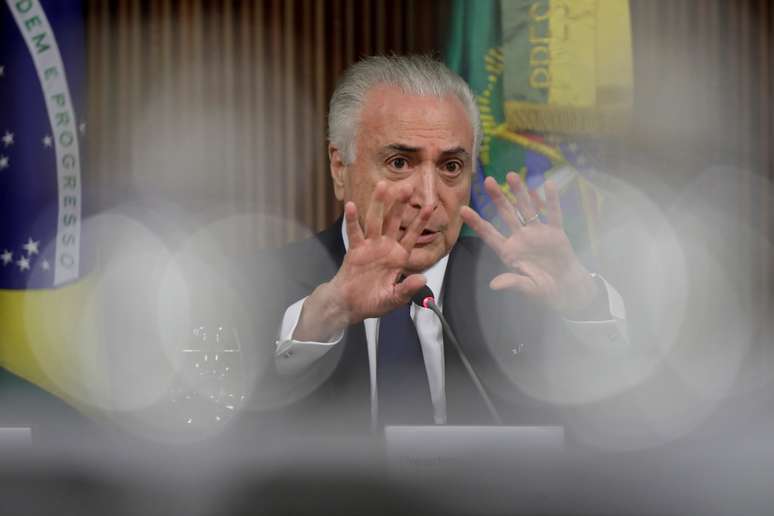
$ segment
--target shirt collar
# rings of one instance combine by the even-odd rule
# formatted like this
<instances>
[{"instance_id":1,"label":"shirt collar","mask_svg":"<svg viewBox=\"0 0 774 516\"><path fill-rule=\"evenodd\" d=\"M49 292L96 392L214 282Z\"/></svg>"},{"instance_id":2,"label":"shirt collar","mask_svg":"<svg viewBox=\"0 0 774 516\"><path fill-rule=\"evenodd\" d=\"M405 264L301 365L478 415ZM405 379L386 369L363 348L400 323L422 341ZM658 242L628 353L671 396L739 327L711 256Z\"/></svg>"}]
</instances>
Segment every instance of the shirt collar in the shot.
<instances>
[{"instance_id":1,"label":"shirt collar","mask_svg":"<svg viewBox=\"0 0 774 516\"><path fill-rule=\"evenodd\" d=\"M437 304L441 307L443 281L448 261L449 255L446 254L434 264L423 272L427 281L427 286L431 289L435 296ZM348 236L346 230L345 220L342 218L341 233L346 252L349 248Z\"/></svg>"}]
</instances>

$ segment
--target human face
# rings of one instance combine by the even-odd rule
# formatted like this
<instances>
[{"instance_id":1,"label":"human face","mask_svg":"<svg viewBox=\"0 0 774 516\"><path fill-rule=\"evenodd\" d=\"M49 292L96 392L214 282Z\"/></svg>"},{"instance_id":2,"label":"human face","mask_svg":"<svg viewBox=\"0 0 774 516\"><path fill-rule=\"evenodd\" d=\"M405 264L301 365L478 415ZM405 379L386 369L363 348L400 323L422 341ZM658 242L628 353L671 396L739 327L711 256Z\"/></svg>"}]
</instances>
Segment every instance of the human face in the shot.
<instances>
[{"instance_id":1,"label":"human face","mask_svg":"<svg viewBox=\"0 0 774 516\"><path fill-rule=\"evenodd\" d=\"M362 225L370 204L375 186L380 181L385 181L393 188L407 183L413 189L400 226L406 228L423 207L430 205L432 212L425 230L418 240L409 257L407 272L417 272L425 270L449 253L457 239L462 225L459 209L468 202L470 195L474 133L471 123L460 100L452 95L444 97L408 95L393 86L376 86L368 93L363 104L355 143L356 157L352 163L345 165L338 150L330 147L331 169L337 198L342 201L354 201Z\"/></svg>"}]
</instances>

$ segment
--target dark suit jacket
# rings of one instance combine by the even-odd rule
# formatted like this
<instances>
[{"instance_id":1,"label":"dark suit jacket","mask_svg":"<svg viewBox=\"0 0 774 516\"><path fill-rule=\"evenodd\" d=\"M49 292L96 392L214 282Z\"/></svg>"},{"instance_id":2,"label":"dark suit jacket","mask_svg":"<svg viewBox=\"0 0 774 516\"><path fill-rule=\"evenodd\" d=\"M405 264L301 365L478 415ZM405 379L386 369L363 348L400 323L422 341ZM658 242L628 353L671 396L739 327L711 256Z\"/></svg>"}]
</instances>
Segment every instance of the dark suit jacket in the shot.
<instances>
[{"instance_id":1,"label":"dark suit jacket","mask_svg":"<svg viewBox=\"0 0 774 516\"><path fill-rule=\"evenodd\" d=\"M368 353L363 323L349 327L342 341L306 371L292 378L271 376L276 332L285 310L292 303L308 295L319 285L335 276L345 254L340 221L313 237L286 246L261 264L261 279L256 302L261 306L258 325L263 336L259 345L263 353L264 379L255 390L254 404L260 408L272 407L264 416L281 414L282 421L292 427L330 428L334 432L368 429L370 420L370 399ZM451 251L444 281L443 310L464 351L482 380L507 424L545 424L557 422L560 416L555 407L532 398L518 387L519 378L542 369L534 366L545 360L544 350L559 343L572 349L572 341L559 317L518 294L492 291L488 285L491 278L505 270L497 257L479 238L461 237ZM447 398L450 424L492 423L483 403L469 381L448 382L465 376L461 363L450 343L444 345L447 382ZM267 296L274 300L268 308L265 302Z\"/></svg>"}]
</instances>

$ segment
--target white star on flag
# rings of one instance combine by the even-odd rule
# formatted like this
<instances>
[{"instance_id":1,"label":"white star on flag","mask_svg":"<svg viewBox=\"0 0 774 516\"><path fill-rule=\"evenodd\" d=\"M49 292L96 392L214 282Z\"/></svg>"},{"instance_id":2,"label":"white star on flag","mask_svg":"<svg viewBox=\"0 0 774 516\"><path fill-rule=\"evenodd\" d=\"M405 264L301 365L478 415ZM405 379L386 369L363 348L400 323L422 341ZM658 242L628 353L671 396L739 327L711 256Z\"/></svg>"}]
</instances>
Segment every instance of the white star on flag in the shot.
<instances>
[{"instance_id":1,"label":"white star on flag","mask_svg":"<svg viewBox=\"0 0 774 516\"><path fill-rule=\"evenodd\" d=\"M12 252L6 249L1 255L0 253L0 261L2 261L3 265L3 266L7 266L12 260L13 256Z\"/></svg>"},{"instance_id":2,"label":"white star on flag","mask_svg":"<svg viewBox=\"0 0 774 516\"><path fill-rule=\"evenodd\" d=\"M45 147L51 147L52 145L52 140L51 136L47 135L42 139L42 142Z\"/></svg>"},{"instance_id":3,"label":"white star on flag","mask_svg":"<svg viewBox=\"0 0 774 516\"><path fill-rule=\"evenodd\" d=\"M9 132L11 131L6 131L2 139L4 146L7 147L14 144L14 133Z\"/></svg>"},{"instance_id":4,"label":"white star on flag","mask_svg":"<svg viewBox=\"0 0 774 516\"><path fill-rule=\"evenodd\" d=\"M0 155L0 170L2 170L8 167L9 167L9 158L6 156Z\"/></svg>"},{"instance_id":5,"label":"white star on flag","mask_svg":"<svg viewBox=\"0 0 774 516\"><path fill-rule=\"evenodd\" d=\"M22 246L25 251L27 251L28 256L39 253L39 241L34 241L30 238L28 238L28 242Z\"/></svg>"},{"instance_id":6,"label":"white star on flag","mask_svg":"<svg viewBox=\"0 0 774 516\"><path fill-rule=\"evenodd\" d=\"M19 266L20 271L29 270L30 268L30 263L28 258L23 256L15 263Z\"/></svg>"},{"instance_id":7,"label":"white star on flag","mask_svg":"<svg viewBox=\"0 0 774 516\"><path fill-rule=\"evenodd\" d=\"M79 130L81 134L85 134L86 130L86 122L81 122L79 125Z\"/></svg>"},{"instance_id":8,"label":"white star on flag","mask_svg":"<svg viewBox=\"0 0 774 516\"><path fill-rule=\"evenodd\" d=\"M47 271L50 269L50 265L48 261L44 259L41 264L41 268L46 271Z\"/></svg>"}]
</instances>

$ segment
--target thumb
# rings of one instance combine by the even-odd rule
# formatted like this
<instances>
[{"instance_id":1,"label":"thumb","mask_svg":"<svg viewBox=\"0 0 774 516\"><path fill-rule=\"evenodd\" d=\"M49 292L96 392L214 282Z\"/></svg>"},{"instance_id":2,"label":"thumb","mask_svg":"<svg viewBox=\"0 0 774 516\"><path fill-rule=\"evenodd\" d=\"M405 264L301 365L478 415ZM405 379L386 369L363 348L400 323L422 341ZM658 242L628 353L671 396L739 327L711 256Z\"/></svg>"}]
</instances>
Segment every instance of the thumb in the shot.
<instances>
[{"instance_id":1,"label":"thumb","mask_svg":"<svg viewBox=\"0 0 774 516\"><path fill-rule=\"evenodd\" d=\"M421 274L413 274L408 276L400 283L396 285L396 294L402 303L406 303L410 301L413 295L417 293L422 287L426 285L427 281L425 276Z\"/></svg>"},{"instance_id":2,"label":"thumb","mask_svg":"<svg viewBox=\"0 0 774 516\"><path fill-rule=\"evenodd\" d=\"M513 289L517 290L529 295L535 295L535 285L528 277L513 273L504 273L497 276L490 281L490 288L494 290Z\"/></svg>"}]
</instances>

